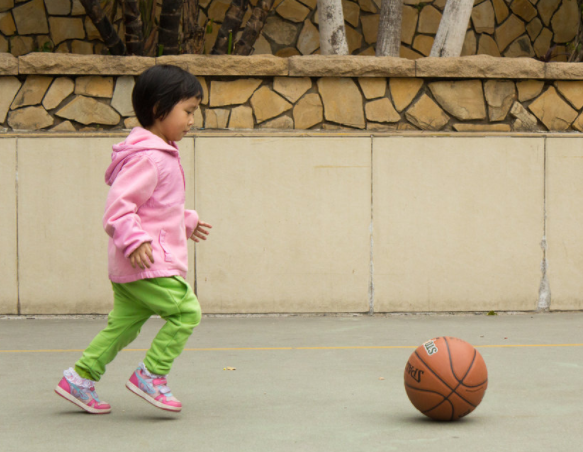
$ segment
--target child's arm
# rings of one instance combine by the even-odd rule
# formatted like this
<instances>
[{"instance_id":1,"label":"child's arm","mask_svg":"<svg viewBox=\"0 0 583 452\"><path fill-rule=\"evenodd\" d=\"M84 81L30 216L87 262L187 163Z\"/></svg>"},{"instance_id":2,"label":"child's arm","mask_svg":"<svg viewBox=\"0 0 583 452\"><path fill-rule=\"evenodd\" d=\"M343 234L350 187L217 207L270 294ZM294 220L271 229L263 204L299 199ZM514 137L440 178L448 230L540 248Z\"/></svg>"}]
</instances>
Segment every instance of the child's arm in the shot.
<instances>
[{"instance_id":1,"label":"child's arm","mask_svg":"<svg viewBox=\"0 0 583 452\"><path fill-rule=\"evenodd\" d=\"M125 163L112 185L108 194L103 222L104 229L113 240L116 247L124 252L126 259L145 242L151 243L153 239L141 228L141 220L136 211L151 197L158 182L157 167L146 157L134 157Z\"/></svg>"}]
</instances>

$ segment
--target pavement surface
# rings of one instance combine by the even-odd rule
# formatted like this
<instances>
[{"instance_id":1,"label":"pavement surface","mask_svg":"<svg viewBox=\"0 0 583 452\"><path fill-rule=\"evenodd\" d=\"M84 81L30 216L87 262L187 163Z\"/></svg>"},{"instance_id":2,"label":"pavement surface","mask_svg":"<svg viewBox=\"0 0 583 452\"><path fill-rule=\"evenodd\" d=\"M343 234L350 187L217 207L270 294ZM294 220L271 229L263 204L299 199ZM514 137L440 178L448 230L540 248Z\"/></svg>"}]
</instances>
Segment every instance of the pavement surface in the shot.
<instances>
[{"instance_id":1,"label":"pavement surface","mask_svg":"<svg viewBox=\"0 0 583 452\"><path fill-rule=\"evenodd\" d=\"M111 415L88 415L53 392L65 368L71 367L97 332L105 326L106 318L0 318L0 452L139 451L234 451L238 452L337 451L436 451L486 451L537 452L583 450L583 312L542 314L342 316L204 317L169 376L169 385L185 407L179 415L158 410L127 390L124 385L164 321L154 318L145 325L140 336L112 362L96 388L101 398L112 405ZM444 335L458 337L476 346L488 366L489 386L483 401L473 413L456 422L434 422L417 411L408 400L403 383L405 363L416 347L429 339Z\"/></svg>"}]
</instances>

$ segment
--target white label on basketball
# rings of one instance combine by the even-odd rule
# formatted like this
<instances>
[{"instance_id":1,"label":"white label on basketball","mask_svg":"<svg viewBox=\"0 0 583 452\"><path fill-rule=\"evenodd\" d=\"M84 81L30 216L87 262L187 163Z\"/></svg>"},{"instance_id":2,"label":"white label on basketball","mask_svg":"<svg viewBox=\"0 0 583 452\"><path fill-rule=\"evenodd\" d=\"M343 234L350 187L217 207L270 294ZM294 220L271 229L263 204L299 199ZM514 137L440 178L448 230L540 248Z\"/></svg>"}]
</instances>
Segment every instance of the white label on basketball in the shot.
<instances>
[{"instance_id":1,"label":"white label on basketball","mask_svg":"<svg viewBox=\"0 0 583 452\"><path fill-rule=\"evenodd\" d=\"M424 342L424 347L428 355L430 356L438 352L438 351L437 347L433 341L429 341L425 343Z\"/></svg>"}]
</instances>

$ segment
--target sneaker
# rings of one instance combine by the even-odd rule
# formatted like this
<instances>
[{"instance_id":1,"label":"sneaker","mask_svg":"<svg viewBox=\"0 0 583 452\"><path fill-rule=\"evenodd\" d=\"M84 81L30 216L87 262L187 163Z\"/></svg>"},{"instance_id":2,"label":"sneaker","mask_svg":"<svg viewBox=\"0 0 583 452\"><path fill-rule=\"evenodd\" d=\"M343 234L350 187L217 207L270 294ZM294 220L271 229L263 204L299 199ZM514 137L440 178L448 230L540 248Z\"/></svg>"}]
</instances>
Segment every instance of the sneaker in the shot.
<instances>
[{"instance_id":1,"label":"sneaker","mask_svg":"<svg viewBox=\"0 0 583 452\"><path fill-rule=\"evenodd\" d=\"M86 411L93 414L105 414L110 413L111 409L110 405L104 402L100 401L95 391L94 385L93 381L81 378L71 367L64 372L64 376L55 389L56 393Z\"/></svg>"},{"instance_id":2,"label":"sneaker","mask_svg":"<svg viewBox=\"0 0 583 452\"><path fill-rule=\"evenodd\" d=\"M180 412L182 408L182 404L172 394L170 388L168 388L166 376L151 374L142 362L132 375L125 386L131 391L153 405L164 410L176 412Z\"/></svg>"}]
</instances>

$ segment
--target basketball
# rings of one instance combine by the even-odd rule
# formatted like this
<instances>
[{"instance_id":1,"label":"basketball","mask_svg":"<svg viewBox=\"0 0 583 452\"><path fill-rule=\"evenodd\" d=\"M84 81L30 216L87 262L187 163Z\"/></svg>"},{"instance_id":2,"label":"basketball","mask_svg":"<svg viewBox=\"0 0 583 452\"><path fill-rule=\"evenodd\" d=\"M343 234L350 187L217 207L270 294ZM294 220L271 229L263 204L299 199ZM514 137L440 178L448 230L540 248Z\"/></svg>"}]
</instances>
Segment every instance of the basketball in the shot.
<instances>
[{"instance_id":1,"label":"basketball","mask_svg":"<svg viewBox=\"0 0 583 452\"><path fill-rule=\"evenodd\" d=\"M470 344L460 339L452 337L439 337L426 342L418 347L411 355L406 366L404 376L405 389L412 404L422 413L435 420L452 421L462 418L472 412L481 402L486 390L488 381L486 364L478 351Z\"/></svg>"}]
</instances>

